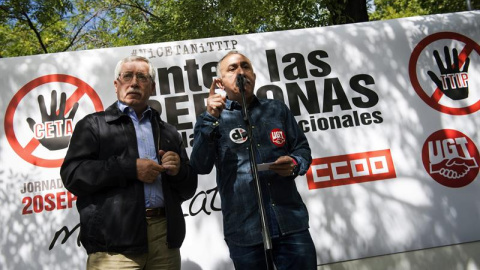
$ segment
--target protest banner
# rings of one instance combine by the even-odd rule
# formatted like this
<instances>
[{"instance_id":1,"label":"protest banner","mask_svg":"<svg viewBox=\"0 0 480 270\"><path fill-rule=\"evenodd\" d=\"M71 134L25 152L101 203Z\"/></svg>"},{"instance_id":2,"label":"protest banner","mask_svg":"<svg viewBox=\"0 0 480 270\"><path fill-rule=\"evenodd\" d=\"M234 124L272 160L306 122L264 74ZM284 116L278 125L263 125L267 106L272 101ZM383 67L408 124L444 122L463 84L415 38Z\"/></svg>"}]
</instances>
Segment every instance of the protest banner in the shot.
<instances>
[{"instance_id":1,"label":"protest banner","mask_svg":"<svg viewBox=\"0 0 480 270\"><path fill-rule=\"evenodd\" d=\"M2 228L0 262L4 269L85 269L86 254L78 239L79 220L75 205L77 198L63 187L58 171L77 121L89 113L102 110L117 100L113 86L116 62L127 55L140 55L149 58L157 69L156 93L150 104L161 111L163 120L175 125L182 135L190 155L193 141L193 129L197 116L204 111L209 86L216 75L216 63L227 51L238 50L251 59L257 76L257 97L282 100L290 108L308 139L312 150L313 162L307 174L295 180L309 211L311 232L317 251L318 263L323 264L480 240L479 157L480 134L477 127L480 123L480 12L475 11L326 27L131 46L0 59L2 97L0 104L2 125L0 132L0 224ZM195 196L183 204L187 225L187 236L181 249L183 269L223 269L232 267L223 237L222 219L214 172L199 177L199 187ZM64 115L52 113L60 107L62 93L66 94ZM79 104L75 116L68 115L75 103Z\"/></svg>"}]
</instances>

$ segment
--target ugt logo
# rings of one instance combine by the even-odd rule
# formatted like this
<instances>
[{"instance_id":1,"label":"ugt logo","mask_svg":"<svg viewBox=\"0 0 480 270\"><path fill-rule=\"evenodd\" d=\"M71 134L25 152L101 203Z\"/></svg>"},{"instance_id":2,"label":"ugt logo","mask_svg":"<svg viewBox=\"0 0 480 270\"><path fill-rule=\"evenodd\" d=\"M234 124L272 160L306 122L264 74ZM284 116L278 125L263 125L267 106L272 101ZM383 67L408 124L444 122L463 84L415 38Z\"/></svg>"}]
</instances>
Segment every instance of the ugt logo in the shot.
<instances>
[{"instance_id":1,"label":"ugt logo","mask_svg":"<svg viewBox=\"0 0 480 270\"><path fill-rule=\"evenodd\" d=\"M457 188L465 186L471 183L476 177L479 171L479 156L477 148L472 140L464 134L458 131L450 129L444 129L436 132L429 136L425 142L422 151L422 159L425 169L433 179L444 186Z\"/></svg>"},{"instance_id":2,"label":"ugt logo","mask_svg":"<svg viewBox=\"0 0 480 270\"><path fill-rule=\"evenodd\" d=\"M281 147L285 145L286 141L285 133L281 129L275 128L270 133L270 138L273 144L274 144L279 147Z\"/></svg>"}]
</instances>

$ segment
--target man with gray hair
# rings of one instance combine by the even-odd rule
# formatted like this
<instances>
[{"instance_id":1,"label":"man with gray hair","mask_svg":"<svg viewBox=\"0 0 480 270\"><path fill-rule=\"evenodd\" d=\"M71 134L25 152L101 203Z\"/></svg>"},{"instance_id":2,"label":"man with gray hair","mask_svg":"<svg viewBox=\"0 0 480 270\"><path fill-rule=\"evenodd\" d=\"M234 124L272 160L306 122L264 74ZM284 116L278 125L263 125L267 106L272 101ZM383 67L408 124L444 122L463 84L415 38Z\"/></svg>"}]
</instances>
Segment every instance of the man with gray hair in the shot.
<instances>
[{"instance_id":1,"label":"man with gray hair","mask_svg":"<svg viewBox=\"0 0 480 270\"><path fill-rule=\"evenodd\" d=\"M235 269L242 270L264 270L268 268L262 240L263 227L261 223L260 208L256 195L253 169L250 163L253 149L257 163L269 164L266 170L259 171L258 175L266 218L267 227L272 239L272 262L278 270L313 270L317 268L315 247L309 231L309 219L307 209L296 187L295 178L306 173L312 161L310 148L306 137L298 125L293 115L284 103L276 100L260 99L254 94L256 77L251 61L244 55L236 51L231 51L218 61L218 77L213 80L208 98L206 111L197 118L194 131L194 143L191 156L192 167L200 174L209 174L216 166L216 179L221 201L224 235ZM248 132L248 127L242 110L248 108L249 122L252 132ZM216 93L215 88L223 89L225 93ZM244 80L243 87L239 86L239 79Z\"/></svg>"},{"instance_id":2,"label":"man with gray hair","mask_svg":"<svg viewBox=\"0 0 480 270\"><path fill-rule=\"evenodd\" d=\"M118 100L104 111L89 114L77 123L65 158L60 171L65 188L77 196L77 206L80 216L80 239L88 254L87 269L180 269L181 262L179 249L185 237L185 221L180 204L193 196L197 187L197 177L190 165L181 136L175 128L161 120L158 112L147 104L149 97L155 93L155 70L147 58L136 56L130 56L119 61L115 69L114 85Z\"/></svg>"}]
</instances>

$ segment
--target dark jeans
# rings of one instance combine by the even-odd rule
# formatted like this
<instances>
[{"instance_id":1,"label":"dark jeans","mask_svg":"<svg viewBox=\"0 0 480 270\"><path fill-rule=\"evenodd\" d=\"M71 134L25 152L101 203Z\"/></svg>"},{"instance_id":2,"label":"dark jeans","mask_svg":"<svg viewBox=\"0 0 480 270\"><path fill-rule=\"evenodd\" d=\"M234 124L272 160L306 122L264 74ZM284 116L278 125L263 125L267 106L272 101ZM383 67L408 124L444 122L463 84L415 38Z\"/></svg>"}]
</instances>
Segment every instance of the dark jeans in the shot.
<instances>
[{"instance_id":1,"label":"dark jeans","mask_svg":"<svg viewBox=\"0 0 480 270\"><path fill-rule=\"evenodd\" d=\"M317 269L316 253L312 238L308 230L284 236L278 237L272 239L272 250L274 263L277 270L313 270ZM259 245L245 247L233 245L232 243L227 242L229 249L231 258L236 270L263 270L267 269L264 247L263 243Z\"/></svg>"}]
</instances>

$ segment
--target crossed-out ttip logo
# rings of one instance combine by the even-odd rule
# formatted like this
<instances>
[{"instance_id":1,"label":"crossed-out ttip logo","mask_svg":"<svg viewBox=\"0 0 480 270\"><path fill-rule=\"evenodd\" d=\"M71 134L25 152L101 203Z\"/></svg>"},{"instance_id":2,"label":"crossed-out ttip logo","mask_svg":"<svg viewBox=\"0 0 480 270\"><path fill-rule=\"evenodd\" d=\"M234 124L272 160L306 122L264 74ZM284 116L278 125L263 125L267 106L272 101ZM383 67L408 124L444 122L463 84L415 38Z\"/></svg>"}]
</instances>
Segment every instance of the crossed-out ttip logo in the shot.
<instances>
[{"instance_id":1,"label":"crossed-out ttip logo","mask_svg":"<svg viewBox=\"0 0 480 270\"><path fill-rule=\"evenodd\" d=\"M62 74L52 74L39 77L24 85L14 96L7 107L4 126L7 139L10 145L17 155L33 165L51 168L60 167L74 129L74 119L80 119L86 114L93 110L102 112L103 108L101 100L93 88L83 81L73 76Z\"/></svg>"},{"instance_id":2,"label":"crossed-out ttip logo","mask_svg":"<svg viewBox=\"0 0 480 270\"><path fill-rule=\"evenodd\" d=\"M463 133L456 130L447 129L437 131L429 136L425 142L422 149L422 159L425 169L434 180L445 186L455 188L463 187L474 181L479 171L480 160L478 150L473 141Z\"/></svg>"},{"instance_id":3,"label":"crossed-out ttip logo","mask_svg":"<svg viewBox=\"0 0 480 270\"><path fill-rule=\"evenodd\" d=\"M414 89L420 98L427 104L434 109L443 113L454 115L465 115L474 113L480 109L480 79L478 65L480 62L480 45L470 38L458 33L450 32L439 32L426 37L418 43L412 52L409 63L409 73L411 82Z\"/></svg>"}]
</instances>

